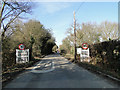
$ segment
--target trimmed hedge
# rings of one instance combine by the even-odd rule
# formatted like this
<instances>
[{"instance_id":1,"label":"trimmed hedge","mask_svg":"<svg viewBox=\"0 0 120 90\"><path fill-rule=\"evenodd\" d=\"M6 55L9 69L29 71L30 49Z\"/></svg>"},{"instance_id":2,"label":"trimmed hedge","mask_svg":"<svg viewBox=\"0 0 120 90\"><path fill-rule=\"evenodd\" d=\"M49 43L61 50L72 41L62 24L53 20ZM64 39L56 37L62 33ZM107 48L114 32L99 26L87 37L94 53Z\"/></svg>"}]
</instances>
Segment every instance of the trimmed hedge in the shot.
<instances>
[{"instance_id":1,"label":"trimmed hedge","mask_svg":"<svg viewBox=\"0 0 120 90\"><path fill-rule=\"evenodd\" d=\"M101 67L109 70L114 72L118 72L120 75L120 40L110 40L112 41L107 41L95 44L93 44L89 46L90 48L90 56L92 59L91 64L93 61L95 65L99 65Z\"/></svg>"}]
</instances>

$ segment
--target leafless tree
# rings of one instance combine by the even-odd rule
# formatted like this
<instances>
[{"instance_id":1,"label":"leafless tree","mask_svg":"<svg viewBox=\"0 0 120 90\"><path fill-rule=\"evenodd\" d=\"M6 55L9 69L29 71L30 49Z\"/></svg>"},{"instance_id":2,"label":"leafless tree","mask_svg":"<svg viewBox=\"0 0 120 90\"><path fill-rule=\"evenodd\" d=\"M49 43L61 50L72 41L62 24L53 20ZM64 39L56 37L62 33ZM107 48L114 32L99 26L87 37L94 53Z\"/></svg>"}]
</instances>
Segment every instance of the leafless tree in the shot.
<instances>
[{"instance_id":1,"label":"leafless tree","mask_svg":"<svg viewBox=\"0 0 120 90\"><path fill-rule=\"evenodd\" d=\"M1 4L0 7L0 22L1 34L2 42L5 38L5 34L7 30L9 30L11 23L13 23L16 18L19 18L22 13L30 13L31 12L32 4L29 2L20 2L14 1L16 0L9 2L11 1L5 0L1 0L0 3Z\"/></svg>"}]
</instances>

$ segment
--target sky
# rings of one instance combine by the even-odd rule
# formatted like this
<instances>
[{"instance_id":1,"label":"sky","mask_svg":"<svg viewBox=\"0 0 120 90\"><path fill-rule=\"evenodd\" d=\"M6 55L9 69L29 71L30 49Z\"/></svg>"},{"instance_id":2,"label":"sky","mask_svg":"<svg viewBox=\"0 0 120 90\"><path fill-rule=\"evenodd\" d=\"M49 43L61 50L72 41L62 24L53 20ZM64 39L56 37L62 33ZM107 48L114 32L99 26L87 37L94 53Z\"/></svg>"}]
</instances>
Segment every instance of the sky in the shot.
<instances>
[{"instance_id":1,"label":"sky","mask_svg":"<svg viewBox=\"0 0 120 90\"><path fill-rule=\"evenodd\" d=\"M56 43L58 46L62 44L62 40L67 36L67 33L66 33L69 27L71 27L71 24L73 24L73 12L76 11L77 11L76 15L75 15L77 22L78 23L82 24L83 22L85 23L90 22L92 23L97 22L95 23L100 24L102 22L108 20L106 21L114 22L118 22L118 3L116 2L84 2L34 2L35 4L32 15L29 15L28 18L30 19L34 19L39 21L44 25L46 29L51 29L54 37L55 37L56 41Z\"/></svg>"}]
</instances>

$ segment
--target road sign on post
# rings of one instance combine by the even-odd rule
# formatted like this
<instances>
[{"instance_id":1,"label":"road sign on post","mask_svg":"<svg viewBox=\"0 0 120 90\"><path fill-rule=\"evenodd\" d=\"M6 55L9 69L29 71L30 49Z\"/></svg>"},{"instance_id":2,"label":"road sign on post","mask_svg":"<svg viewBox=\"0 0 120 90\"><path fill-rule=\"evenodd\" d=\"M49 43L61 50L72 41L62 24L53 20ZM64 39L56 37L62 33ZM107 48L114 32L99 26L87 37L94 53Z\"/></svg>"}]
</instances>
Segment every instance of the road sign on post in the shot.
<instances>
[{"instance_id":1,"label":"road sign on post","mask_svg":"<svg viewBox=\"0 0 120 90\"><path fill-rule=\"evenodd\" d=\"M80 55L81 61L84 61L84 59L89 58L89 48L86 50L81 50L81 54ZM88 61L89 63L89 60Z\"/></svg>"},{"instance_id":2,"label":"road sign on post","mask_svg":"<svg viewBox=\"0 0 120 90\"><path fill-rule=\"evenodd\" d=\"M22 44L20 44L19 47L19 49L16 49L16 63L24 63L29 62L29 49L24 50L25 48L26 47Z\"/></svg>"},{"instance_id":3,"label":"road sign on post","mask_svg":"<svg viewBox=\"0 0 120 90\"><path fill-rule=\"evenodd\" d=\"M16 49L16 63L24 63L29 62L29 49L23 50Z\"/></svg>"},{"instance_id":4,"label":"road sign on post","mask_svg":"<svg viewBox=\"0 0 120 90\"><path fill-rule=\"evenodd\" d=\"M20 50L24 50L25 47L24 44L20 44L19 47Z\"/></svg>"},{"instance_id":5,"label":"road sign on post","mask_svg":"<svg viewBox=\"0 0 120 90\"><path fill-rule=\"evenodd\" d=\"M77 54L81 54L81 48L77 48Z\"/></svg>"},{"instance_id":6,"label":"road sign on post","mask_svg":"<svg viewBox=\"0 0 120 90\"><path fill-rule=\"evenodd\" d=\"M88 45L87 43L83 43L82 46L82 48L77 48L77 54L80 54L80 59L82 61L80 62L85 61L89 62L90 61L89 58L89 52L90 54L89 50Z\"/></svg>"},{"instance_id":7,"label":"road sign on post","mask_svg":"<svg viewBox=\"0 0 120 90\"><path fill-rule=\"evenodd\" d=\"M88 44L87 43L83 43L82 46L82 48L86 50L87 48L88 50Z\"/></svg>"}]
</instances>

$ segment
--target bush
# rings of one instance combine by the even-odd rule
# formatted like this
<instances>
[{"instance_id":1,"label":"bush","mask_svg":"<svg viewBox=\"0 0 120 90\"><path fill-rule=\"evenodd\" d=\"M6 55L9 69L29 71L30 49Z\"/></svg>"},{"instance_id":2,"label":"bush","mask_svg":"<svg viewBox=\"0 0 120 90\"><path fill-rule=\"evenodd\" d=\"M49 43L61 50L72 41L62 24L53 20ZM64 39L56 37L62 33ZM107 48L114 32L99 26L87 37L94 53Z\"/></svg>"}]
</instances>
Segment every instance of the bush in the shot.
<instances>
[{"instance_id":1,"label":"bush","mask_svg":"<svg viewBox=\"0 0 120 90\"><path fill-rule=\"evenodd\" d=\"M96 64L101 66L102 67L107 68L105 69L110 69L112 71L118 71L119 73L120 69L119 66L120 68L120 51L119 53L120 49L120 41L118 40L110 40L112 41L107 41L100 43L90 45L90 55L93 59L93 62L96 62Z\"/></svg>"}]
</instances>

